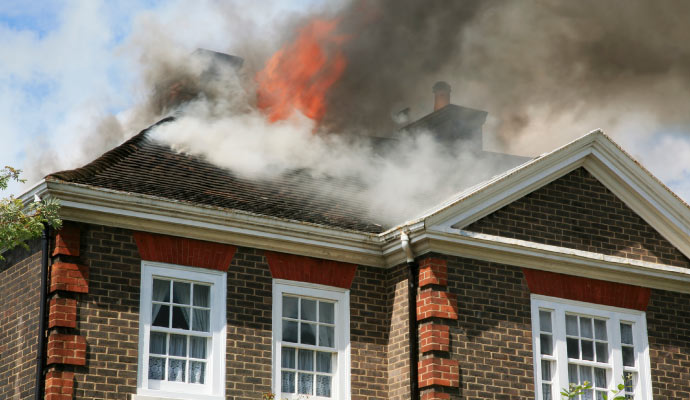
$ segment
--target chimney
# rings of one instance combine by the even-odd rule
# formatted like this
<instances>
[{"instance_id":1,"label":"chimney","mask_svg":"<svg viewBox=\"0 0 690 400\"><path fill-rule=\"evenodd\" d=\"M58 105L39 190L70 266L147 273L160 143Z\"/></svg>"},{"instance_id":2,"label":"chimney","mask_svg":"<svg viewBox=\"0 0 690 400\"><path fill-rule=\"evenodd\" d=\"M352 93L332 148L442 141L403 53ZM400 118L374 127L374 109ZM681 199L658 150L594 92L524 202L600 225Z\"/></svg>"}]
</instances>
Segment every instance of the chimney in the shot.
<instances>
[{"instance_id":1,"label":"chimney","mask_svg":"<svg viewBox=\"0 0 690 400\"><path fill-rule=\"evenodd\" d=\"M451 86L447 82L443 81L437 81L433 86L432 90L434 94L434 112L450 104L450 98Z\"/></svg>"}]
</instances>

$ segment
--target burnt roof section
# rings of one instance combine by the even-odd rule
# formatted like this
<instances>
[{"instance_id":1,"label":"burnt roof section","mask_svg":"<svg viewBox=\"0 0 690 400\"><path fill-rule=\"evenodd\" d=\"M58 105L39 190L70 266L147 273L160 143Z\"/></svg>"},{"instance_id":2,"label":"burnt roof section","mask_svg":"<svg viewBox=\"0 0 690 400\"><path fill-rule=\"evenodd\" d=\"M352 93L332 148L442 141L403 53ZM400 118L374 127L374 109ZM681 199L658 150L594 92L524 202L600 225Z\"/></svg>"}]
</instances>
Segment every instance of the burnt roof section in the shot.
<instances>
[{"instance_id":1,"label":"burnt roof section","mask_svg":"<svg viewBox=\"0 0 690 400\"><path fill-rule=\"evenodd\" d=\"M141 132L124 143L81 168L50 174L45 179L69 182L118 191L159 197L199 205L205 205L339 228L371 233L380 233L383 227L371 221L364 205L353 200L360 188L356 182L312 176L305 170L292 171L273 179L245 179L212 164L200 157L179 153L168 146L150 139L147 134L153 127L175 120L171 116Z\"/></svg>"}]
</instances>

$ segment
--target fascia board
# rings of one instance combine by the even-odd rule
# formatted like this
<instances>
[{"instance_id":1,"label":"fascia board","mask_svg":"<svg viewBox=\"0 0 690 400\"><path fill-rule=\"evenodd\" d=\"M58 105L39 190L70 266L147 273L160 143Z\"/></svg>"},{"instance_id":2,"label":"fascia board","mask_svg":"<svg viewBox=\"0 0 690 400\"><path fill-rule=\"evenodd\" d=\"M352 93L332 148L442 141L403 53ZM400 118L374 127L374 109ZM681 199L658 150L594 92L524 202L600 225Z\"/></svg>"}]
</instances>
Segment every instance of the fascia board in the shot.
<instances>
[{"instance_id":1,"label":"fascia board","mask_svg":"<svg viewBox=\"0 0 690 400\"><path fill-rule=\"evenodd\" d=\"M645 197L652 206L660 208L659 210L681 225L686 225L685 230L690 233L690 211L689 206L627 153L610 140L602 140L597 143L592 154L598 156L601 162L623 179L635 190Z\"/></svg>"},{"instance_id":2,"label":"fascia board","mask_svg":"<svg viewBox=\"0 0 690 400\"><path fill-rule=\"evenodd\" d=\"M569 156L545 160L528 166L507 179L497 182L484 190L468 197L455 208L450 208L443 212L431 216L426 220L427 226L453 227L459 227L468 225L517 200L581 166L584 158L591 153L591 148L584 148L570 154L563 154Z\"/></svg>"},{"instance_id":3,"label":"fascia board","mask_svg":"<svg viewBox=\"0 0 690 400\"><path fill-rule=\"evenodd\" d=\"M378 235L326 228L313 224L304 224L251 214L209 207L201 207L134 194L92 188L87 186L48 181L47 189L52 196L61 200L61 218L79 222L92 223L150 232L218 242L341 261L362 265L382 267L384 262L380 249L380 239Z\"/></svg>"},{"instance_id":4,"label":"fascia board","mask_svg":"<svg viewBox=\"0 0 690 400\"><path fill-rule=\"evenodd\" d=\"M602 143L595 150L592 157L585 163L585 168L633 210L687 257L690 257L690 209L687 205L631 158L611 143Z\"/></svg>"},{"instance_id":5,"label":"fascia board","mask_svg":"<svg viewBox=\"0 0 690 400\"><path fill-rule=\"evenodd\" d=\"M444 231L436 230L427 232L421 241L428 242L428 247L438 253L522 267L616 282L685 293L690 293L690 270L678 267L651 263L548 245L464 231L450 228Z\"/></svg>"}]
</instances>

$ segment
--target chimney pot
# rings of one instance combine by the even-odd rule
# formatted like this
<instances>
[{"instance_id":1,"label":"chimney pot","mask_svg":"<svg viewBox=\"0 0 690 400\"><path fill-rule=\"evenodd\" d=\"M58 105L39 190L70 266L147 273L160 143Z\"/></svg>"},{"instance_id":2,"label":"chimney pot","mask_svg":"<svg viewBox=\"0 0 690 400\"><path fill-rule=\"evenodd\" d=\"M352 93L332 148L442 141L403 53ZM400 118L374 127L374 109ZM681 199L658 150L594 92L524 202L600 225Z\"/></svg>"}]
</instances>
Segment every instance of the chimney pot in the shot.
<instances>
[{"instance_id":1,"label":"chimney pot","mask_svg":"<svg viewBox=\"0 0 690 400\"><path fill-rule=\"evenodd\" d=\"M451 86L447 82L443 81L437 81L433 86L432 90L434 94L434 112L444 107L450 103L450 98Z\"/></svg>"}]
</instances>

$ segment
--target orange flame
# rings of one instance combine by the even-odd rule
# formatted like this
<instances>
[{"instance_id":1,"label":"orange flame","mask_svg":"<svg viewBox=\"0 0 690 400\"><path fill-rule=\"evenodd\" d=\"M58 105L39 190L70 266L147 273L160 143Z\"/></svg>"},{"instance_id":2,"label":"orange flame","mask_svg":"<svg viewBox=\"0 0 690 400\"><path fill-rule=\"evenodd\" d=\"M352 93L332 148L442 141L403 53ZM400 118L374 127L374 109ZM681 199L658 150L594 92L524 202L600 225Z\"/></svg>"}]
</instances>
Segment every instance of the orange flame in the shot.
<instances>
[{"instance_id":1,"label":"orange flame","mask_svg":"<svg viewBox=\"0 0 690 400\"><path fill-rule=\"evenodd\" d=\"M339 46L344 42L345 37L336 33L337 20L314 20L299 31L297 39L276 52L267 63L264 69L255 76L258 84L257 99L257 106L266 113L271 122L287 119L295 109L312 119L318 121L323 117L326 111L325 97L328 90L341 76L346 66L346 60Z\"/></svg>"}]
</instances>

